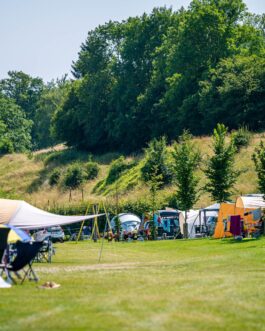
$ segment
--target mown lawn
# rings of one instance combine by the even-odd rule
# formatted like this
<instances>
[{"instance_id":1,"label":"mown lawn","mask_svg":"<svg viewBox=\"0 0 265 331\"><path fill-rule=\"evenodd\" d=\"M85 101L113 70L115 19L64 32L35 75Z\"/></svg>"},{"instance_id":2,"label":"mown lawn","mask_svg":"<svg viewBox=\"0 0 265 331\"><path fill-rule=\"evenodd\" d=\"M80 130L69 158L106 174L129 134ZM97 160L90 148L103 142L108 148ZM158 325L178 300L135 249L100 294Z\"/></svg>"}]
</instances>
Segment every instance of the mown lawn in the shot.
<instances>
[{"instance_id":1,"label":"mown lawn","mask_svg":"<svg viewBox=\"0 0 265 331\"><path fill-rule=\"evenodd\" d=\"M82 242L77 244L73 243L58 244L56 253L52 264L34 264L41 279L40 284L50 280L62 284L59 289L46 290L37 288L36 284L27 282L22 286L14 286L10 289L0 289L0 330L97 330L142 330L265 330L265 239L255 240L246 240L236 243L231 240L206 240L145 242L129 243L104 243L102 264L96 264L101 243Z\"/></svg>"}]
</instances>

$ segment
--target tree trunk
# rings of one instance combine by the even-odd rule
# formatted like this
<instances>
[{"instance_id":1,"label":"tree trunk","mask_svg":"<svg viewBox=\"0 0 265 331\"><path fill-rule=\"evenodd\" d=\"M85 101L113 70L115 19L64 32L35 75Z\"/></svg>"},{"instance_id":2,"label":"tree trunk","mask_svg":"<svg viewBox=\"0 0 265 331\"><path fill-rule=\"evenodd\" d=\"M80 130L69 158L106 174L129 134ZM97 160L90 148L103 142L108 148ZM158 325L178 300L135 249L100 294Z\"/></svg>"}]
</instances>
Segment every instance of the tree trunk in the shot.
<instances>
[{"instance_id":1,"label":"tree trunk","mask_svg":"<svg viewBox=\"0 0 265 331\"><path fill-rule=\"evenodd\" d=\"M187 216L187 212L185 209L185 218L184 222L183 229L184 238L187 239L188 237L188 231Z\"/></svg>"}]
</instances>

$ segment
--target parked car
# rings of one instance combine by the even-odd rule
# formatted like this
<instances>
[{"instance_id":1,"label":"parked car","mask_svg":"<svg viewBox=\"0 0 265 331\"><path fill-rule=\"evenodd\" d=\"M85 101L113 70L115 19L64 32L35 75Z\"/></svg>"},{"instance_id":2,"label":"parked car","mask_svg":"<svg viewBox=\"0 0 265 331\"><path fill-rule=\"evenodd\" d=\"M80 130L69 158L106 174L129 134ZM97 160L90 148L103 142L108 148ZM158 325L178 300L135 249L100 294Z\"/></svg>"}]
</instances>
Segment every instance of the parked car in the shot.
<instances>
[{"instance_id":1,"label":"parked car","mask_svg":"<svg viewBox=\"0 0 265 331\"><path fill-rule=\"evenodd\" d=\"M41 241L45 240L49 238L53 241L51 242L63 242L65 237L65 235L63 229L62 230L61 226L53 226L39 231L34 234L34 236L35 240L40 241Z\"/></svg>"}]
</instances>

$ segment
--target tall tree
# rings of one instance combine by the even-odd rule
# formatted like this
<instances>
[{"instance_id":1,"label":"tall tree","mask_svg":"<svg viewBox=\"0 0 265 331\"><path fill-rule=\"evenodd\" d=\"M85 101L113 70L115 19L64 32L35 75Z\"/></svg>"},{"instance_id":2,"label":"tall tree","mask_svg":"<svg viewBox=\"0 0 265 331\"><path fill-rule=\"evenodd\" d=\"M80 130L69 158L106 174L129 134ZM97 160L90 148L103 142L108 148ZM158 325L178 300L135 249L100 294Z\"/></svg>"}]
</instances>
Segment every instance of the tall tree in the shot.
<instances>
[{"instance_id":1,"label":"tall tree","mask_svg":"<svg viewBox=\"0 0 265 331\"><path fill-rule=\"evenodd\" d=\"M261 141L259 145L260 146L256 148L254 154L253 152L252 158L254 162L255 166L255 168L258 178L258 187L260 191L264 196L264 200L265 198L265 145L263 141Z\"/></svg>"},{"instance_id":2,"label":"tall tree","mask_svg":"<svg viewBox=\"0 0 265 331\"><path fill-rule=\"evenodd\" d=\"M211 156L207 162L205 170L204 169L205 175L208 180L205 186L205 190L211 194L212 199L220 203L229 200L229 199L233 192L234 183L235 184L239 174L239 172L234 169L234 158L236 151L232 139L230 142L226 142L227 134L227 128L222 124L217 124L217 126L214 130L213 135L213 147L212 145L213 152L213 156Z\"/></svg>"},{"instance_id":3,"label":"tall tree","mask_svg":"<svg viewBox=\"0 0 265 331\"><path fill-rule=\"evenodd\" d=\"M28 151L31 147L31 136L30 134L32 125L32 121L28 120L25 115L22 109L11 99L9 99L0 95L0 134L1 132L0 139L1 153L20 152L24 152Z\"/></svg>"},{"instance_id":4,"label":"tall tree","mask_svg":"<svg viewBox=\"0 0 265 331\"><path fill-rule=\"evenodd\" d=\"M49 147L59 142L54 131L54 126L53 128L55 114L62 107L64 102L71 87L71 83L64 76L62 79L50 82L51 83L46 84L39 98L36 106L37 106L34 118L35 136L35 145L37 149Z\"/></svg>"},{"instance_id":5,"label":"tall tree","mask_svg":"<svg viewBox=\"0 0 265 331\"><path fill-rule=\"evenodd\" d=\"M161 173L159 173L158 165L156 164L152 164L150 169L149 180L148 178L147 184L149 188L151 196L152 214L152 219L151 219L149 224L151 232L152 239L157 239L157 227L155 223L154 215L157 208L157 195L158 191L161 186L162 182L162 177Z\"/></svg>"},{"instance_id":6,"label":"tall tree","mask_svg":"<svg viewBox=\"0 0 265 331\"><path fill-rule=\"evenodd\" d=\"M200 161L200 154L198 150L195 146L191 139L191 135L186 131L180 137L179 143L175 143L174 148L173 154L174 162L174 171L176 186L177 184L176 199L178 204L178 208L185 211L184 237L187 238L187 211L191 209L196 202L199 196L198 193L198 186L199 180L195 173L195 172L199 165Z\"/></svg>"},{"instance_id":7,"label":"tall tree","mask_svg":"<svg viewBox=\"0 0 265 331\"><path fill-rule=\"evenodd\" d=\"M27 119L33 121L32 130L32 140L33 146L36 145L36 128L34 124L34 120L36 112L38 102L44 86L42 79L38 78L34 78L25 73L21 71L8 71L8 78L0 80L0 92L8 98L13 100L24 112Z\"/></svg>"}]
</instances>

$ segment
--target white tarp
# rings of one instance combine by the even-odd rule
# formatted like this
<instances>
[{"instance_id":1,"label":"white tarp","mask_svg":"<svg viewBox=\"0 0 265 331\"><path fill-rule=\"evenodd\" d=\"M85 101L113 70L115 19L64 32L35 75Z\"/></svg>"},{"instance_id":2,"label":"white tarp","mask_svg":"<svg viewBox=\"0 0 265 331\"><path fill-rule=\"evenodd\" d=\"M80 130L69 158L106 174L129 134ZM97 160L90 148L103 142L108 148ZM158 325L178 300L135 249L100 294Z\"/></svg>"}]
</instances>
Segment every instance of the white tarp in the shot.
<instances>
[{"instance_id":1,"label":"white tarp","mask_svg":"<svg viewBox=\"0 0 265 331\"><path fill-rule=\"evenodd\" d=\"M16 200L12 200L0 199L0 224L7 224L23 229L37 229L49 227L59 225L65 225L78 222L85 220L92 219L104 215L104 214L95 215L77 216L65 216L53 214L42 210L32 206L24 201ZM10 207L15 206L15 209Z\"/></svg>"}]
</instances>

